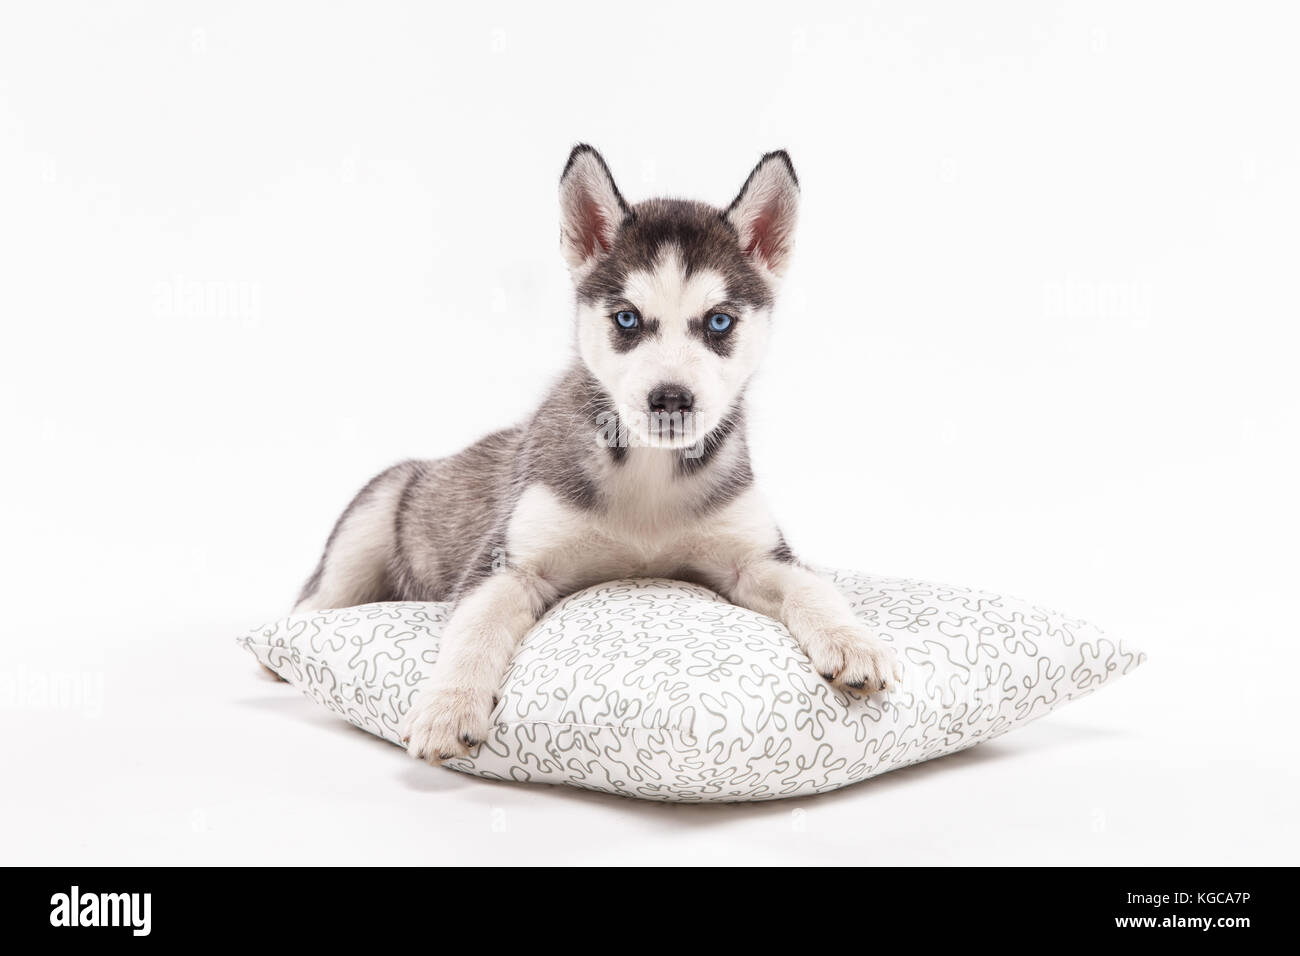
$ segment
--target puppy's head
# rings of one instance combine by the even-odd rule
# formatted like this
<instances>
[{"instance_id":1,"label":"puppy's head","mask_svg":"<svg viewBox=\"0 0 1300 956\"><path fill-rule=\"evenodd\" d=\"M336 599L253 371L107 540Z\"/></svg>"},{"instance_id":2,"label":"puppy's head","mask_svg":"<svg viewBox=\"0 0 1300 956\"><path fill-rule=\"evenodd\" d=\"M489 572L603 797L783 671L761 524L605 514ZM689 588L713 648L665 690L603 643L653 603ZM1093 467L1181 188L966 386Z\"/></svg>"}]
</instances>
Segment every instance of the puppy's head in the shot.
<instances>
[{"instance_id":1,"label":"puppy's head","mask_svg":"<svg viewBox=\"0 0 1300 956\"><path fill-rule=\"evenodd\" d=\"M599 152L582 144L573 150L561 178L562 248L576 288L578 349L583 362L614 400L622 424L639 443L679 447L694 445L727 418L757 367L768 340L771 311L779 280L789 260L798 205L798 184L791 161L784 151L764 155L726 210L687 200L655 199L631 205L624 200Z\"/></svg>"}]
</instances>

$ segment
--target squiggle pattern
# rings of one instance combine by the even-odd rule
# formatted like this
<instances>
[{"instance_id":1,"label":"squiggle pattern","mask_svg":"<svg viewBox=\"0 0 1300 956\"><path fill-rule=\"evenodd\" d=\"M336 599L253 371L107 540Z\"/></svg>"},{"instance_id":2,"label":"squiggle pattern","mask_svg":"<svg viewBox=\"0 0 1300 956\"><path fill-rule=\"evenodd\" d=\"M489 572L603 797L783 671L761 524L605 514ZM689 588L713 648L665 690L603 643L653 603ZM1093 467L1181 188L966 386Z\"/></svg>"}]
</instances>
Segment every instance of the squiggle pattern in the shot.
<instances>
[{"instance_id":1,"label":"squiggle pattern","mask_svg":"<svg viewBox=\"0 0 1300 956\"><path fill-rule=\"evenodd\" d=\"M666 580L620 580L591 587L556 604L522 641L502 686L490 736L472 757L454 759L446 766L488 778L561 784L648 799L682 801L766 800L825 791L989 740L1129 672L1145 659L1088 623L997 594L915 581L827 571L861 618L903 655L904 677L899 690L868 696L832 687L819 676L783 626L696 585ZM401 718L434 662L450 608L438 603L382 603L287 617L239 639L260 661L324 706L365 730L399 744Z\"/></svg>"}]
</instances>

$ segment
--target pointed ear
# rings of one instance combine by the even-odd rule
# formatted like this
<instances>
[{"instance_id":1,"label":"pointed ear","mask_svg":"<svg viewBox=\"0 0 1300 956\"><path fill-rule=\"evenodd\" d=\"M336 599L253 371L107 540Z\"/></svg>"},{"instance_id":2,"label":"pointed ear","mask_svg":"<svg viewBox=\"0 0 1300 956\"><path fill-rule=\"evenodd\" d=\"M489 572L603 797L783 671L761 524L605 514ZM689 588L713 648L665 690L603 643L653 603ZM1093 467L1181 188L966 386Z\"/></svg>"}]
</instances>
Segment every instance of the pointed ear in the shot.
<instances>
[{"instance_id":1,"label":"pointed ear","mask_svg":"<svg viewBox=\"0 0 1300 956\"><path fill-rule=\"evenodd\" d=\"M592 147L581 143L573 149L561 177L560 188L562 252L571 270L582 271L595 260L609 251L618 229L630 214L630 210L620 193L602 156Z\"/></svg>"},{"instance_id":2,"label":"pointed ear","mask_svg":"<svg viewBox=\"0 0 1300 956\"><path fill-rule=\"evenodd\" d=\"M750 174L739 194L726 211L725 216L737 231L741 248L758 264L779 277L788 265L797 217L799 190L797 178L789 156L783 149L765 155Z\"/></svg>"}]
</instances>

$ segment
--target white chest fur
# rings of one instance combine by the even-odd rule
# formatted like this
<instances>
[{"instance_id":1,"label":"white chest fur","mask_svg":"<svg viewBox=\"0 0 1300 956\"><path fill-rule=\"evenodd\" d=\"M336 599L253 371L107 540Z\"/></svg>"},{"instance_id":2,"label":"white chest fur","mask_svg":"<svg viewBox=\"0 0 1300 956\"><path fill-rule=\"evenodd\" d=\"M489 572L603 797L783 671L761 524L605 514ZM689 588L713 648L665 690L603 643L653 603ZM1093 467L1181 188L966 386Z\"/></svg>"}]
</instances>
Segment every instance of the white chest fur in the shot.
<instances>
[{"instance_id":1,"label":"white chest fur","mask_svg":"<svg viewBox=\"0 0 1300 956\"><path fill-rule=\"evenodd\" d=\"M574 506L540 483L529 486L516 505L507 530L507 549L512 563L547 582L561 594L610 578L640 576L676 577L700 580L718 587L726 585L741 564L776 547L780 536L761 497L751 485L735 495L711 487L705 477L680 474L672 452L655 449L632 449L623 463L611 466L601 480L603 507L587 509Z\"/></svg>"}]
</instances>

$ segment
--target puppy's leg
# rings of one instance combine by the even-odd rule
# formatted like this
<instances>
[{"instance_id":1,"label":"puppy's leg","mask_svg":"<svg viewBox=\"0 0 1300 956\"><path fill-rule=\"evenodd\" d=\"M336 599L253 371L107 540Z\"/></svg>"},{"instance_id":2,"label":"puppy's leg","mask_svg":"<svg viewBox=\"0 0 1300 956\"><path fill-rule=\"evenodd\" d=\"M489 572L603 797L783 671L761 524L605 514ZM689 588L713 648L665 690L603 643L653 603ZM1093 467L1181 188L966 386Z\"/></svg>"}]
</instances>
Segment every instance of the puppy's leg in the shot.
<instances>
[{"instance_id":1,"label":"puppy's leg","mask_svg":"<svg viewBox=\"0 0 1300 956\"><path fill-rule=\"evenodd\" d=\"M409 755L434 763L464 754L486 738L495 696L518 642L538 618L554 595L539 579L508 567L491 575L460 601L443 634L438 659L431 675L414 700L404 720Z\"/></svg>"},{"instance_id":2,"label":"puppy's leg","mask_svg":"<svg viewBox=\"0 0 1300 956\"><path fill-rule=\"evenodd\" d=\"M351 606L393 598L388 575L396 544L396 514L402 494L420 462L408 461L388 469L373 479L358 493L338 520L329 538L316 570L306 583L294 608L296 612Z\"/></svg>"},{"instance_id":3,"label":"puppy's leg","mask_svg":"<svg viewBox=\"0 0 1300 956\"><path fill-rule=\"evenodd\" d=\"M741 566L735 585L728 596L734 603L782 621L820 674L828 680L870 692L885 689L901 678L901 669L894 650L878 639L854 614L846 599L832 584L807 569L796 564L771 558L763 558Z\"/></svg>"}]
</instances>

